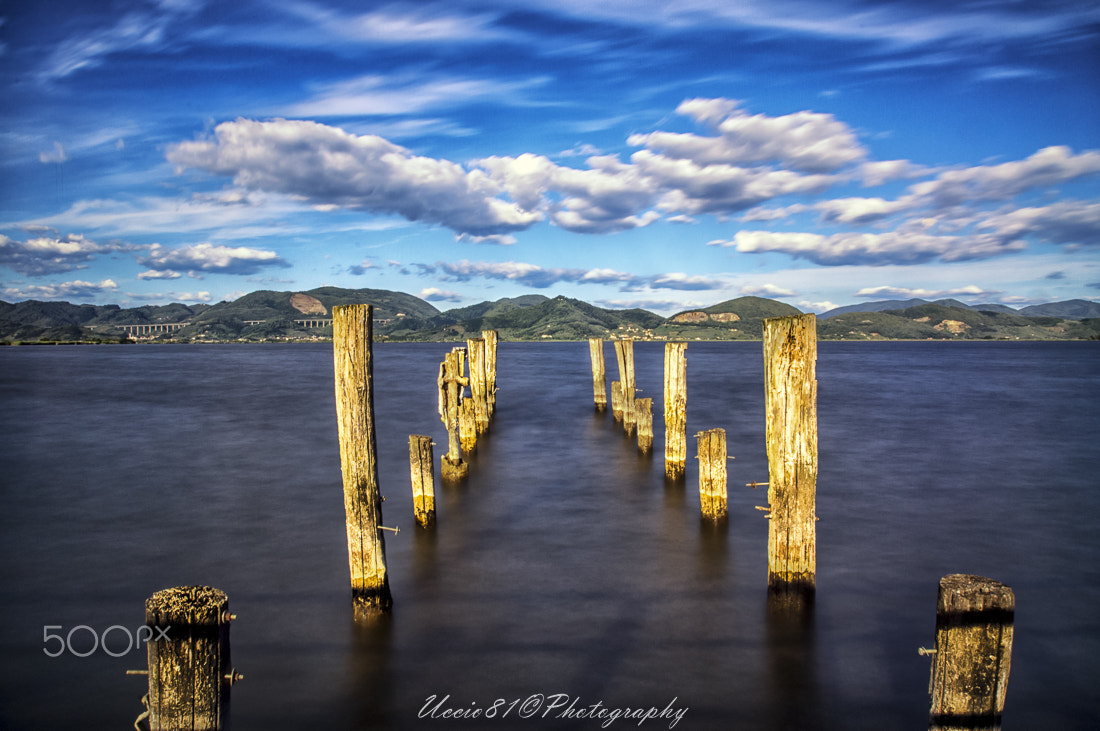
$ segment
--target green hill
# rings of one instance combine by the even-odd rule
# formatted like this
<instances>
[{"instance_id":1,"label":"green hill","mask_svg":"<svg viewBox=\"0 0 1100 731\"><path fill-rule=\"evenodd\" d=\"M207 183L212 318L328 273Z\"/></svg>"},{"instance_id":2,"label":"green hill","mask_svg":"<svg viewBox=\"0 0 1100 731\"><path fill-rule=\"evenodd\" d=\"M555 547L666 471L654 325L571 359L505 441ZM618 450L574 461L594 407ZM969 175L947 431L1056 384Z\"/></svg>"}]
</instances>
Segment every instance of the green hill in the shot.
<instances>
[{"instance_id":1,"label":"green hill","mask_svg":"<svg viewBox=\"0 0 1100 731\"><path fill-rule=\"evenodd\" d=\"M748 296L723 302L706 308L681 312L669 318L657 329L657 333L670 340L749 340L762 338L764 319L802 314L800 310L781 302L758 297Z\"/></svg>"}]
</instances>

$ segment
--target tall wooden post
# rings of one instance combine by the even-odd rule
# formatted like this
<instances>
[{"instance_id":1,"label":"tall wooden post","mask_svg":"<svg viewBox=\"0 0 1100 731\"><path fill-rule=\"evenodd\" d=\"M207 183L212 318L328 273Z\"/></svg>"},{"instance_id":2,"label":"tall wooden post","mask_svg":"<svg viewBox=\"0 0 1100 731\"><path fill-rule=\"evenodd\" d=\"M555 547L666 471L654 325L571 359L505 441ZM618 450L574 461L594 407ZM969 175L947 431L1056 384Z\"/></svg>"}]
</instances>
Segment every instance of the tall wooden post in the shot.
<instances>
[{"instance_id":1,"label":"tall wooden post","mask_svg":"<svg viewBox=\"0 0 1100 731\"><path fill-rule=\"evenodd\" d=\"M940 580L937 607L936 638L930 692L932 699L929 728L935 731L953 731L965 729L1000 730L1011 663L1015 601L1012 589L994 580L978 576L954 574Z\"/></svg>"},{"instance_id":2,"label":"tall wooden post","mask_svg":"<svg viewBox=\"0 0 1100 731\"><path fill-rule=\"evenodd\" d=\"M485 349L486 402L489 422L491 422L495 411L497 384L497 366L498 332L494 330L484 330L481 337L485 342Z\"/></svg>"},{"instance_id":3,"label":"tall wooden post","mask_svg":"<svg viewBox=\"0 0 1100 731\"><path fill-rule=\"evenodd\" d=\"M778 595L811 598L816 590L816 516L815 511L818 450L816 400L816 317L810 314L764 320L764 359L767 456L769 464L769 536L768 549L769 569L768 590Z\"/></svg>"},{"instance_id":4,"label":"tall wooden post","mask_svg":"<svg viewBox=\"0 0 1100 731\"><path fill-rule=\"evenodd\" d=\"M623 426L628 435L633 435L636 427L635 400L636 387L635 381L633 347L634 341L630 339L615 340L615 344L622 396Z\"/></svg>"},{"instance_id":5,"label":"tall wooden post","mask_svg":"<svg viewBox=\"0 0 1100 731\"><path fill-rule=\"evenodd\" d=\"M366 618L377 612L389 611L392 603L386 568L384 539L380 527L382 523L382 499L379 488L375 429L374 424L372 330L373 307L369 305L344 305L333 307L333 329L336 403L343 482L352 594L355 616Z\"/></svg>"},{"instance_id":6,"label":"tall wooden post","mask_svg":"<svg viewBox=\"0 0 1100 731\"><path fill-rule=\"evenodd\" d=\"M716 428L696 434L698 441L699 483L701 513L703 517L718 522L726 519L728 515L727 502L727 450L725 429Z\"/></svg>"},{"instance_id":7,"label":"tall wooden post","mask_svg":"<svg viewBox=\"0 0 1100 731\"><path fill-rule=\"evenodd\" d=\"M613 415L616 421L621 421L623 417L623 402L621 381L613 381L611 384L611 398Z\"/></svg>"},{"instance_id":8,"label":"tall wooden post","mask_svg":"<svg viewBox=\"0 0 1100 731\"><path fill-rule=\"evenodd\" d=\"M409 435L410 472L415 516L418 524L423 527L429 527L435 524L434 469L434 461L431 437L426 435Z\"/></svg>"},{"instance_id":9,"label":"tall wooden post","mask_svg":"<svg viewBox=\"0 0 1100 731\"><path fill-rule=\"evenodd\" d=\"M215 588L203 586L184 586L159 591L145 601L145 621L151 632L147 645L148 681L148 723L151 731L202 731L224 728L231 684L241 677L231 667L230 656L228 599L225 593Z\"/></svg>"},{"instance_id":10,"label":"tall wooden post","mask_svg":"<svg viewBox=\"0 0 1100 731\"><path fill-rule=\"evenodd\" d=\"M486 344L484 339L467 339L467 351L469 363L469 382L471 397L473 401L478 435L487 432L489 425L489 419L487 389L486 352Z\"/></svg>"},{"instance_id":11,"label":"tall wooden post","mask_svg":"<svg viewBox=\"0 0 1100 731\"><path fill-rule=\"evenodd\" d=\"M441 458L441 475L444 482L450 482L460 480L468 475L468 464L462 460L462 448L460 442L460 418L462 410L462 390L469 380L462 376L462 349L454 348L444 359L440 366L437 382L439 415L446 428L448 435L448 451ZM476 429L470 429L470 433L476 435Z\"/></svg>"},{"instance_id":12,"label":"tall wooden post","mask_svg":"<svg viewBox=\"0 0 1100 731\"><path fill-rule=\"evenodd\" d=\"M635 403L636 409L636 421L639 451L646 456L651 452L653 443L653 431L652 398L646 398L644 399L636 399Z\"/></svg>"},{"instance_id":13,"label":"tall wooden post","mask_svg":"<svg viewBox=\"0 0 1100 731\"><path fill-rule=\"evenodd\" d=\"M683 477L686 467L686 343L671 343L666 343L664 367L664 412L665 434L665 474L670 479L678 479Z\"/></svg>"},{"instance_id":14,"label":"tall wooden post","mask_svg":"<svg viewBox=\"0 0 1100 731\"><path fill-rule=\"evenodd\" d=\"M593 383L593 387L595 408L600 411L605 411L607 406L606 383L603 340L599 338L589 338L589 346Z\"/></svg>"}]
</instances>

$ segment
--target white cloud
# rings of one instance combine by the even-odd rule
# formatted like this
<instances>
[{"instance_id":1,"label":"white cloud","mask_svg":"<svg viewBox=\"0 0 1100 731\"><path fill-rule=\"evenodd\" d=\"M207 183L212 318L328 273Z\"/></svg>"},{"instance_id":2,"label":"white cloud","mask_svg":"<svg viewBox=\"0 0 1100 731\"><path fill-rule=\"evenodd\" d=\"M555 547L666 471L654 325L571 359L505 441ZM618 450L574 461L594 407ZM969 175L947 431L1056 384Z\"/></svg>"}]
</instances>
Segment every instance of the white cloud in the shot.
<instances>
[{"instance_id":1,"label":"white cloud","mask_svg":"<svg viewBox=\"0 0 1100 731\"><path fill-rule=\"evenodd\" d=\"M937 259L944 261L957 261L994 257L1021 250L1026 246L1019 240L1005 240L994 235L942 236L895 231L877 234L863 233L843 233L826 236L821 234L754 231L739 231L731 242L711 242L723 246L732 246L742 253L782 252L795 258L808 260L823 265L858 264L921 263Z\"/></svg>"},{"instance_id":2,"label":"white cloud","mask_svg":"<svg viewBox=\"0 0 1100 731\"><path fill-rule=\"evenodd\" d=\"M421 290L418 295L422 299L431 302L441 301L446 302L461 302L464 298L459 294L454 292L442 290L435 287L429 287Z\"/></svg>"},{"instance_id":3,"label":"white cloud","mask_svg":"<svg viewBox=\"0 0 1100 731\"><path fill-rule=\"evenodd\" d=\"M138 258L139 263L155 271L168 272L183 271L193 275L212 273L243 275L252 275L269 266L290 266L274 252L255 249L247 247L230 247L203 243L179 248L170 248L155 244L151 246L146 256Z\"/></svg>"},{"instance_id":4,"label":"white cloud","mask_svg":"<svg viewBox=\"0 0 1100 731\"><path fill-rule=\"evenodd\" d=\"M761 285L748 285L741 288L742 295L770 297L790 297L797 296L797 292L769 283Z\"/></svg>"},{"instance_id":5,"label":"white cloud","mask_svg":"<svg viewBox=\"0 0 1100 731\"><path fill-rule=\"evenodd\" d=\"M628 140L630 145L643 146L670 158L690 160L700 166L719 165L739 166L778 163L796 170L812 173L826 173L863 160L867 152L847 125L826 114L804 111L778 117L770 117L760 114L750 115L738 109L738 101L726 99L691 99L680 104L676 112L690 116L718 132L718 136L701 136L692 134L659 132L632 135Z\"/></svg>"},{"instance_id":6,"label":"white cloud","mask_svg":"<svg viewBox=\"0 0 1100 731\"><path fill-rule=\"evenodd\" d=\"M874 297L901 298L908 299L913 298L936 299L960 296L994 295L1001 293L996 290L986 290L974 284L959 288L947 289L934 289L912 288L889 286L883 286L864 288L856 292L855 297Z\"/></svg>"},{"instance_id":7,"label":"white cloud","mask_svg":"<svg viewBox=\"0 0 1100 731\"><path fill-rule=\"evenodd\" d=\"M85 300L94 299L105 292L118 290L118 286L112 279L104 279L97 283L80 280L54 284L40 285L28 285L21 287L10 287L3 290L4 296L16 300L36 299L49 300Z\"/></svg>"},{"instance_id":8,"label":"white cloud","mask_svg":"<svg viewBox=\"0 0 1100 731\"><path fill-rule=\"evenodd\" d=\"M354 136L340 129L312 122L281 120L262 122L240 119L216 126L215 138L180 143L168 149L168 160L180 168L197 168L216 175L232 176L236 184L245 188L295 195L314 203L326 203L373 212L398 214L410 220L441 224L457 232L483 236L524 230L543 216L496 197L497 188L482 171L467 171L451 161L415 156L408 150L377 136Z\"/></svg>"},{"instance_id":9,"label":"white cloud","mask_svg":"<svg viewBox=\"0 0 1100 731\"><path fill-rule=\"evenodd\" d=\"M122 242L99 244L79 234L60 235L54 230L44 227L35 227L36 231L46 234L20 242L0 233L0 265L27 276L37 276L83 269L100 254L120 251L132 251L138 248Z\"/></svg>"}]
</instances>

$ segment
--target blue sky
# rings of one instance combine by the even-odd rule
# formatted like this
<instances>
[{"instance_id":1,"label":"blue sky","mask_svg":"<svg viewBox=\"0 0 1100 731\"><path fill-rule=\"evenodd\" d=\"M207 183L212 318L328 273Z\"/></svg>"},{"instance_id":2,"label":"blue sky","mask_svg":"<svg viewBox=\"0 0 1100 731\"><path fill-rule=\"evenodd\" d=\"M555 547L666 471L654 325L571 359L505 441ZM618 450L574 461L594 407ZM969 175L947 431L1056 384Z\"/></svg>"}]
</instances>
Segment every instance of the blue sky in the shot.
<instances>
[{"instance_id":1,"label":"blue sky","mask_svg":"<svg viewBox=\"0 0 1100 731\"><path fill-rule=\"evenodd\" d=\"M1100 4L1070 0L835 0L494 0L429 3L293 0L281 2L8 0L0 15L0 298L140 305L221 301L260 289L303 291L322 285L392 289L421 296L443 309L527 293L562 294L607 307L643 307L663 315L747 295L770 296L810 312L868 300L945 297L1018 306L1077 298L1100 300Z\"/></svg>"}]
</instances>

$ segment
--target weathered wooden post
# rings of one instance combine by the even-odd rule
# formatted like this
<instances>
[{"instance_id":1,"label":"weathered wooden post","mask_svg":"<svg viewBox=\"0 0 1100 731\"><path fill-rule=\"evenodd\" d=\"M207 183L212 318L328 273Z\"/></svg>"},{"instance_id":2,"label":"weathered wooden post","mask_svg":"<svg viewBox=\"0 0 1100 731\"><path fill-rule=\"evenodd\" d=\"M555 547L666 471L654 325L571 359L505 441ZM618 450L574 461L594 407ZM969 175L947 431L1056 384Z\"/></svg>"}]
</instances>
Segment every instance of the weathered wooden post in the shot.
<instances>
[{"instance_id":1,"label":"weathered wooden post","mask_svg":"<svg viewBox=\"0 0 1100 731\"><path fill-rule=\"evenodd\" d=\"M770 593L788 597L795 601L812 598L816 589L816 516L815 511L818 450L816 402L816 317L811 313L806 315L764 319L764 359L767 456L769 464L769 536L768 549L769 571L768 585Z\"/></svg>"},{"instance_id":2,"label":"weathered wooden post","mask_svg":"<svg viewBox=\"0 0 1100 731\"><path fill-rule=\"evenodd\" d=\"M994 580L978 576L955 574L946 576L940 580L937 607L936 636L931 680L929 690L932 700L929 728L935 731L978 730L1000 730L1011 663L1015 601L1012 589Z\"/></svg>"},{"instance_id":3,"label":"weathered wooden post","mask_svg":"<svg viewBox=\"0 0 1100 731\"><path fill-rule=\"evenodd\" d=\"M415 516L418 524L426 528L435 524L434 470L433 443L429 435L409 435L410 472Z\"/></svg>"},{"instance_id":4,"label":"weathered wooden post","mask_svg":"<svg viewBox=\"0 0 1100 731\"><path fill-rule=\"evenodd\" d=\"M623 426L628 435L633 435L636 427L635 400L636 387L635 382L633 348L634 340L628 339L615 340L617 362L620 378L620 386L622 398Z\"/></svg>"},{"instance_id":5,"label":"weathered wooden post","mask_svg":"<svg viewBox=\"0 0 1100 731\"><path fill-rule=\"evenodd\" d=\"M605 364L603 342L602 338L589 338L589 347L592 373L595 408L600 411L605 411L607 406Z\"/></svg>"},{"instance_id":6,"label":"weathered wooden post","mask_svg":"<svg viewBox=\"0 0 1100 731\"><path fill-rule=\"evenodd\" d=\"M460 444L459 425L462 408L461 397L462 390L469 380L462 375L462 351L458 347L447 354L440 366L437 382L439 415L446 428L448 435L448 451L441 458L441 474L443 482L455 482L468 476L469 464L462 460L462 449ZM476 430L471 428L470 433L476 434Z\"/></svg>"},{"instance_id":7,"label":"weathered wooden post","mask_svg":"<svg viewBox=\"0 0 1100 731\"><path fill-rule=\"evenodd\" d=\"M678 479L684 477L686 466L686 343L671 343L666 343L664 367L664 413L665 435L665 474L670 479Z\"/></svg>"},{"instance_id":8,"label":"weathered wooden post","mask_svg":"<svg viewBox=\"0 0 1100 731\"><path fill-rule=\"evenodd\" d=\"M490 423L494 415L497 387L497 366L498 332L494 330L484 330L481 337L485 342L485 354L486 398L488 417Z\"/></svg>"},{"instance_id":9,"label":"weathered wooden post","mask_svg":"<svg viewBox=\"0 0 1100 731\"><path fill-rule=\"evenodd\" d=\"M230 656L228 599L225 593L215 588L203 586L184 586L159 591L145 601L145 619L150 635L147 645L148 680L148 722L150 731L196 731L223 728L227 721L228 703L231 683L242 678L231 667Z\"/></svg>"},{"instance_id":10,"label":"weathered wooden post","mask_svg":"<svg viewBox=\"0 0 1100 731\"><path fill-rule=\"evenodd\" d=\"M621 421L623 417L623 406L622 389L620 381L613 381L611 384L611 395L613 416L616 421Z\"/></svg>"},{"instance_id":11,"label":"weathered wooden post","mask_svg":"<svg viewBox=\"0 0 1100 731\"><path fill-rule=\"evenodd\" d=\"M372 335L373 306L369 305L343 305L333 307L333 330L336 403L354 612L357 618L368 618L378 612L389 611L392 605L385 560L385 546L382 531L382 498L379 489L376 441L374 422Z\"/></svg>"},{"instance_id":12,"label":"weathered wooden post","mask_svg":"<svg viewBox=\"0 0 1100 731\"><path fill-rule=\"evenodd\" d=\"M472 399L464 398L460 400L459 411L459 437L462 454L471 455L477 450L477 424L474 403Z\"/></svg>"},{"instance_id":13,"label":"weathered wooden post","mask_svg":"<svg viewBox=\"0 0 1100 731\"><path fill-rule=\"evenodd\" d=\"M639 451L644 455L648 455L651 451L653 443L653 431L652 398L645 398L635 400L636 412L636 421Z\"/></svg>"},{"instance_id":14,"label":"weathered wooden post","mask_svg":"<svg viewBox=\"0 0 1100 731\"><path fill-rule=\"evenodd\" d=\"M477 433L482 434L488 431L489 419L487 390L486 345L484 338L467 339L467 351L469 363L469 385L476 419Z\"/></svg>"},{"instance_id":15,"label":"weathered wooden post","mask_svg":"<svg viewBox=\"0 0 1100 731\"><path fill-rule=\"evenodd\" d=\"M698 440L699 482L701 513L703 517L718 523L728 518L727 502L727 450L725 429L716 428L695 434Z\"/></svg>"}]
</instances>

